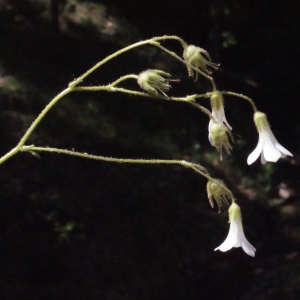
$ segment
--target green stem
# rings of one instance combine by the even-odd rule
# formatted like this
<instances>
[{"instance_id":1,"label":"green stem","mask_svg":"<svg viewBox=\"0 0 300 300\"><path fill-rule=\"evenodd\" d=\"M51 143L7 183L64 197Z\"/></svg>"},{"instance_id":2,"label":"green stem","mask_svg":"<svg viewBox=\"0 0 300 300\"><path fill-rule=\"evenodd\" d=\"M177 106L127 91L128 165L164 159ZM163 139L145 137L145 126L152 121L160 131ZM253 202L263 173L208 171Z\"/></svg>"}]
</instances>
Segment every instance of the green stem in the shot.
<instances>
[{"instance_id":1,"label":"green stem","mask_svg":"<svg viewBox=\"0 0 300 300\"><path fill-rule=\"evenodd\" d=\"M33 131L40 122L51 108L63 97L69 93L73 91L72 90L71 88L67 88L64 90L51 100L51 101L41 112L28 129L23 136L17 146L17 148L21 148L25 143Z\"/></svg>"},{"instance_id":2,"label":"green stem","mask_svg":"<svg viewBox=\"0 0 300 300\"><path fill-rule=\"evenodd\" d=\"M123 88L113 87L115 86L107 85L109 86L104 86L78 87L74 88L73 91L102 91L104 90L110 92L119 92L137 96L139 96L156 99L163 100L168 100L185 102L189 102L192 100L187 100L189 96L185 97L170 97L166 98L165 96L159 95L154 95L142 92L127 89Z\"/></svg>"},{"instance_id":3,"label":"green stem","mask_svg":"<svg viewBox=\"0 0 300 300\"><path fill-rule=\"evenodd\" d=\"M32 145L30 146L22 146L19 151L26 152L52 152L80 157L85 158L103 161L117 163L122 163L145 164L174 164L181 165L185 167L193 169L194 171L208 179L212 179L208 172L207 172L205 168L199 165L182 160L175 160L153 159L135 159L119 158L107 157L78 152L64 149L45 147L37 147Z\"/></svg>"},{"instance_id":4,"label":"green stem","mask_svg":"<svg viewBox=\"0 0 300 300\"><path fill-rule=\"evenodd\" d=\"M63 97L72 91L72 89L68 88L67 88L52 99L52 101L44 108L25 133L17 145L17 146L0 158L0 164L1 164L14 155L19 152L21 148L25 143L28 139L29 137L36 127L44 117L49 110Z\"/></svg>"},{"instance_id":5,"label":"green stem","mask_svg":"<svg viewBox=\"0 0 300 300\"><path fill-rule=\"evenodd\" d=\"M187 102L200 109L207 114L212 118L211 113L205 108L200 105L193 103L194 97L174 97L166 98L162 96L158 96L154 97L151 95L135 91L131 91L126 89L114 87L121 82L130 78L137 79L137 75L132 74L130 75L126 75L118 79L109 85L105 86L93 87L76 87L76 85L82 82L87 76L93 72L98 68L110 60L125 52L137 47L148 44L158 47L183 63L186 64L186 62L175 53L167 49L160 45L158 41L167 40L175 40L179 41L184 49L186 49L187 45L184 40L176 36L172 36L164 35L166 36L156 37L130 45L110 55L101 61L96 64L82 75L78 78L69 84L69 87L64 90L55 97L51 101L42 111L27 130L24 135L19 142L17 146L0 158L0 164L2 163L20 151L21 147L23 146L30 136L34 130L47 113L61 98L74 90L79 91L97 91L103 90L110 91L116 91L139 96L150 97L158 99L178 101ZM215 85L213 79L209 76L199 70L196 70L211 81L215 91Z\"/></svg>"},{"instance_id":6,"label":"green stem","mask_svg":"<svg viewBox=\"0 0 300 300\"><path fill-rule=\"evenodd\" d=\"M117 88L113 86L109 85L107 86L103 86L81 87L76 87L72 90L75 91L101 91L105 90L109 92L119 92L137 96L140 96L154 99L163 100L182 102L188 103L189 104L199 109L203 112L209 116L209 118L215 121L215 118L214 118L209 110L203 106L192 101L189 99L193 99L202 97L206 97L214 93L208 93L201 95L195 95L183 97L169 97L167 98L161 95L157 95L157 96L142 92L121 88Z\"/></svg>"},{"instance_id":7,"label":"green stem","mask_svg":"<svg viewBox=\"0 0 300 300\"><path fill-rule=\"evenodd\" d=\"M184 49L188 46L186 42L184 40L177 36L175 36L163 35L165 36L155 37L151 40L153 40L157 41L164 40L162 41L167 40L175 40L179 41Z\"/></svg>"},{"instance_id":8,"label":"green stem","mask_svg":"<svg viewBox=\"0 0 300 300\"><path fill-rule=\"evenodd\" d=\"M138 79L138 75L132 74L128 74L130 75L126 75L121 77L112 83L107 86L109 87L113 87L120 83L120 82L124 81L128 79L133 79L137 80Z\"/></svg>"},{"instance_id":9,"label":"green stem","mask_svg":"<svg viewBox=\"0 0 300 300\"><path fill-rule=\"evenodd\" d=\"M237 93L228 91L220 91L220 93L229 95L241 98L247 100L252 105L254 112L257 112L257 108L253 100L250 98L242 94Z\"/></svg>"},{"instance_id":10,"label":"green stem","mask_svg":"<svg viewBox=\"0 0 300 300\"><path fill-rule=\"evenodd\" d=\"M187 45L186 44L183 40L176 36L163 36L159 37L154 37L154 38L135 43L124 48L108 56L107 57L96 64L82 75L70 83L69 86L72 90L74 88L80 83L89 75L101 66L103 65L112 59L130 50L146 44L151 44L155 46L157 46L160 44L156 41L162 40L171 39L179 41L183 46L183 47Z\"/></svg>"}]
</instances>

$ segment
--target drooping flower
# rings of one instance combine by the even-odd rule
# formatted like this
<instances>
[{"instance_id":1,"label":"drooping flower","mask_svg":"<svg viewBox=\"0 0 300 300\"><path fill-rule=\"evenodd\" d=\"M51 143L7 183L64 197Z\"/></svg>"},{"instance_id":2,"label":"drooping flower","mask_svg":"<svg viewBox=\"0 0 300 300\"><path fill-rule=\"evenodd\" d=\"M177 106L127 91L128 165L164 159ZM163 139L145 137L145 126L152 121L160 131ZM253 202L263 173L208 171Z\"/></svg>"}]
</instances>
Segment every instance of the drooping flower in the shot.
<instances>
[{"instance_id":1,"label":"drooping flower","mask_svg":"<svg viewBox=\"0 0 300 300\"><path fill-rule=\"evenodd\" d=\"M222 94L216 90L211 97L211 101L212 115L215 121L222 124L225 124L229 130L232 130L232 128L227 121L225 115L224 106L224 102ZM209 123L209 140L214 147L214 143L211 136L211 129L213 122L212 118Z\"/></svg>"},{"instance_id":2,"label":"drooping flower","mask_svg":"<svg viewBox=\"0 0 300 300\"><path fill-rule=\"evenodd\" d=\"M138 75L137 81L141 88L143 89L150 94L157 96L158 96L159 92L166 97L168 97L165 93L167 90L168 92L171 87L169 83L171 81L179 81L177 80L169 80L163 77L168 77L172 76L170 74L160 70L154 70L150 69L145 71L144 71Z\"/></svg>"},{"instance_id":3,"label":"drooping flower","mask_svg":"<svg viewBox=\"0 0 300 300\"><path fill-rule=\"evenodd\" d=\"M215 119L218 122L224 124L228 127L228 129L232 130L232 128L227 121L225 116L224 105L224 101L222 93L215 91L211 97L211 101L212 115ZM209 121L212 122L212 120Z\"/></svg>"},{"instance_id":4,"label":"drooping flower","mask_svg":"<svg viewBox=\"0 0 300 300\"><path fill-rule=\"evenodd\" d=\"M233 199L233 196L230 190L226 187L225 183L221 180L219 179L213 178L208 181L207 186L207 192L210 204L213 209L214 205L214 200L216 202L220 212L222 207L229 206L228 199Z\"/></svg>"},{"instance_id":5,"label":"drooping flower","mask_svg":"<svg viewBox=\"0 0 300 300\"><path fill-rule=\"evenodd\" d=\"M254 257L255 255L256 248L252 245L249 242L246 238L244 234L242 223L242 219L240 207L235 203L232 203L229 209L229 220L230 226L228 235L224 242L218 247L214 249L216 250L214 251L219 250L223 252L227 251L233 248L242 247L246 254L250 255L250 256Z\"/></svg>"},{"instance_id":6,"label":"drooping flower","mask_svg":"<svg viewBox=\"0 0 300 300\"><path fill-rule=\"evenodd\" d=\"M232 147L228 137L229 135L233 143L233 137L230 131L224 124L213 121L209 123L209 140L212 146L214 146L220 154L220 160L222 160L222 148L224 147L225 151L229 154L231 153Z\"/></svg>"},{"instance_id":7,"label":"drooping flower","mask_svg":"<svg viewBox=\"0 0 300 300\"><path fill-rule=\"evenodd\" d=\"M264 164L269 161L272 162L277 162L279 158L283 158L287 156L294 156L278 142L272 132L266 116L263 112L255 112L254 117L254 121L257 128L259 134L259 138L258 143L256 147L253 152L249 155L247 161L248 165L252 164L261 154L261 163Z\"/></svg>"},{"instance_id":8,"label":"drooping flower","mask_svg":"<svg viewBox=\"0 0 300 300\"><path fill-rule=\"evenodd\" d=\"M208 53L205 49L192 45L188 45L184 50L183 57L187 64L187 68L190 76L194 77L195 74L195 81L197 81L198 75L198 73L194 71L191 67L192 66L196 68L198 68L202 71L207 73L210 74L212 73L210 69L208 68L210 67L216 70L219 68L219 64L214 64L216 63L211 62L211 59Z\"/></svg>"}]
</instances>

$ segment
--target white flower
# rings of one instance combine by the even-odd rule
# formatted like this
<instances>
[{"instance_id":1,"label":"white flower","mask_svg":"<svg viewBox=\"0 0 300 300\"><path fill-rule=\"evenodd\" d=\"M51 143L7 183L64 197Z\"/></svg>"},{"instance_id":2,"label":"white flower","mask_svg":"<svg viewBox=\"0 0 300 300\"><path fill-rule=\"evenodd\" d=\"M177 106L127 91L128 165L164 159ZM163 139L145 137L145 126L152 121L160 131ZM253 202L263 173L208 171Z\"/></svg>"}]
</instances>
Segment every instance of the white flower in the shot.
<instances>
[{"instance_id":1,"label":"white flower","mask_svg":"<svg viewBox=\"0 0 300 300\"><path fill-rule=\"evenodd\" d=\"M259 156L261 153L261 163L265 165L267 161L273 162L277 162L279 158L283 158L287 156L294 156L278 142L274 136L271 130L265 114L261 112L256 112L254 115L254 121L257 128L259 134L259 138L258 143L256 147L253 152L249 155L247 161L248 165L252 164Z\"/></svg>"},{"instance_id":2,"label":"white flower","mask_svg":"<svg viewBox=\"0 0 300 300\"><path fill-rule=\"evenodd\" d=\"M211 100L212 114L216 121L220 123L224 123L231 131L232 129L232 128L227 121L225 116L224 107L224 103L223 96L220 92L216 91L211 97Z\"/></svg>"},{"instance_id":3,"label":"white flower","mask_svg":"<svg viewBox=\"0 0 300 300\"><path fill-rule=\"evenodd\" d=\"M242 248L245 252L246 253L254 258L256 249L253 245L252 246L246 238L244 234L242 223L242 220L240 208L236 203L232 203L232 204L229 209L229 217L230 227L228 235L224 242L218 247L214 249L216 250L214 251L219 250L223 252L230 250L233 247L242 247Z\"/></svg>"}]
</instances>

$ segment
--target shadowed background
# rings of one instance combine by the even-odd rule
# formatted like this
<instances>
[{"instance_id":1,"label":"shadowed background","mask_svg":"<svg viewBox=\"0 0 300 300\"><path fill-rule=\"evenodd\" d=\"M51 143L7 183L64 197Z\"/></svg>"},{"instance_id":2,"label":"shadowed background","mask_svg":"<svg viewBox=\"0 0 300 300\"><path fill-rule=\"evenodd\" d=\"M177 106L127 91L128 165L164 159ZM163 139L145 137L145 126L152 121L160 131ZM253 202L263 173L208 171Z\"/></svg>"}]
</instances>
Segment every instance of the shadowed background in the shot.
<instances>
[{"instance_id":1,"label":"shadowed background","mask_svg":"<svg viewBox=\"0 0 300 300\"><path fill-rule=\"evenodd\" d=\"M189 170L178 166L122 165L88 160L55 154L41 153L40 158L21 152L0 166L0 299L101 299L105 300L176 299L291 299L299 299L300 262L299 189L299 145L300 138L298 89L299 85L299 65L300 1L195 1L154 1L0 0L0 149L2 154L14 147L34 119L47 103L73 80L107 55L131 43L159 35L178 35L188 43L205 48L216 63L221 62L220 70L213 73L218 88L245 94L254 99L259 109L267 114L276 138L294 154L294 158L263 166L258 162L248 167L246 163L247 156L256 146L258 136L253 125L251 105L238 98L225 97L226 117L233 129L235 141L233 154L220 161L218 153L210 146L207 136L208 118L198 110L183 104L109 93L74 93L61 100L47 115L29 139L28 144L71 149L98 155L129 158L185 159L205 166L213 176L223 179L236 196L242 209L244 229L248 239L257 249L256 259L249 257L239 248L226 253L214 252L214 248L220 245L228 233L227 212L210 208L205 190L207 181ZM125 74L137 73L150 68L160 68L180 79L181 83L174 83L169 95L182 95L207 92L211 85L201 77L195 84L183 66L153 47L144 46L121 56L105 65L86 79L85 85L106 84ZM177 43L168 41L163 44L180 55L182 50ZM123 86L140 90L133 80ZM201 104L209 106L209 100L201 100Z\"/></svg>"}]
</instances>

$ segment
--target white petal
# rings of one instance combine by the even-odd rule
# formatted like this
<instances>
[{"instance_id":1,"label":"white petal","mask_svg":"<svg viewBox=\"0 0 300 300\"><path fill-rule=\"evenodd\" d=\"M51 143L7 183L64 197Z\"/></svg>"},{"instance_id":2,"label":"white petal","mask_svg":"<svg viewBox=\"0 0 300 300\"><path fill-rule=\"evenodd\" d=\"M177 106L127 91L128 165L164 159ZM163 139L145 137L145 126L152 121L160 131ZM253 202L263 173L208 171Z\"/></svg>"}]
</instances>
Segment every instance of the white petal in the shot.
<instances>
[{"instance_id":1,"label":"white petal","mask_svg":"<svg viewBox=\"0 0 300 300\"><path fill-rule=\"evenodd\" d=\"M213 147L215 146L215 144L210 133L211 125L212 127L213 122L214 121L210 120L209 125L208 129L209 127L209 137L208 138L210 142Z\"/></svg>"},{"instance_id":2,"label":"white petal","mask_svg":"<svg viewBox=\"0 0 300 300\"><path fill-rule=\"evenodd\" d=\"M249 155L247 161L248 165L252 164L253 162L257 160L262 151L263 147L263 142L261 136L261 134L259 134L259 140L257 145L253 152Z\"/></svg>"},{"instance_id":3,"label":"white petal","mask_svg":"<svg viewBox=\"0 0 300 300\"><path fill-rule=\"evenodd\" d=\"M281 159L281 152L277 149L276 149L274 145L270 139L269 139L265 141L263 147L263 153L264 157L266 160L267 161L273 162L277 162L280 157Z\"/></svg>"},{"instance_id":4,"label":"white petal","mask_svg":"<svg viewBox=\"0 0 300 300\"><path fill-rule=\"evenodd\" d=\"M213 117L217 120L216 121L222 124L225 123L226 126L231 130L232 130L232 128L227 121L225 115L224 109L223 107L218 110L214 109L213 108L212 113Z\"/></svg>"},{"instance_id":5,"label":"white petal","mask_svg":"<svg viewBox=\"0 0 300 300\"><path fill-rule=\"evenodd\" d=\"M223 252L225 252L231 249L233 248L231 247L238 247L240 246L238 241L237 236L235 236L229 233L227 237L223 243L218 247L214 249L214 251L219 250Z\"/></svg>"},{"instance_id":6,"label":"white petal","mask_svg":"<svg viewBox=\"0 0 300 300\"><path fill-rule=\"evenodd\" d=\"M216 120L217 122L222 123L222 112L219 110L217 110L213 108L212 111L212 115Z\"/></svg>"},{"instance_id":7,"label":"white petal","mask_svg":"<svg viewBox=\"0 0 300 300\"><path fill-rule=\"evenodd\" d=\"M256 250L254 246L249 243L244 234L241 217L241 215L237 217L230 221L230 226L228 235L224 242L218 247L214 249L216 250L214 251L219 250L223 252L230 250L233 247L242 247L242 248L245 252L247 254L253 257L255 256L255 252Z\"/></svg>"},{"instance_id":8,"label":"white petal","mask_svg":"<svg viewBox=\"0 0 300 300\"><path fill-rule=\"evenodd\" d=\"M267 128L267 132L268 132L272 142L273 142L274 145L276 149L278 149L281 153L281 157L286 157L286 155L293 156L292 153L291 153L278 142L273 133L271 129L269 128Z\"/></svg>"},{"instance_id":9,"label":"white petal","mask_svg":"<svg viewBox=\"0 0 300 300\"><path fill-rule=\"evenodd\" d=\"M292 153L291 153L280 144L276 141L275 143L275 147L282 153L282 157L285 157L286 155L293 156Z\"/></svg>"},{"instance_id":10,"label":"white petal","mask_svg":"<svg viewBox=\"0 0 300 300\"><path fill-rule=\"evenodd\" d=\"M245 252L246 253L250 256L254 257L255 255L256 248L248 242L248 241L244 236L244 239L241 246L242 248Z\"/></svg>"},{"instance_id":11,"label":"white petal","mask_svg":"<svg viewBox=\"0 0 300 300\"><path fill-rule=\"evenodd\" d=\"M223 121L227 127L231 130L232 130L232 128L227 121L225 115L223 117Z\"/></svg>"},{"instance_id":12,"label":"white petal","mask_svg":"<svg viewBox=\"0 0 300 300\"><path fill-rule=\"evenodd\" d=\"M267 161L264 156L264 154L262 151L261 156L261 162L264 166L267 162Z\"/></svg>"},{"instance_id":13,"label":"white petal","mask_svg":"<svg viewBox=\"0 0 300 300\"><path fill-rule=\"evenodd\" d=\"M241 245L239 239L239 228L237 223L235 222L231 222L230 225L229 232L224 242L218 247L213 251L219 250L223 252L230 250L233 247L240 247Z\"/></svg>"}]
</instances>

